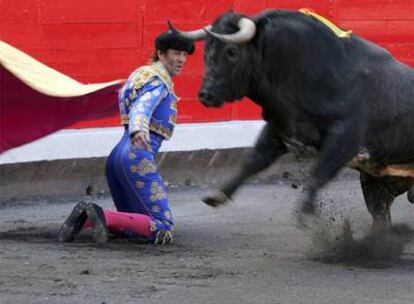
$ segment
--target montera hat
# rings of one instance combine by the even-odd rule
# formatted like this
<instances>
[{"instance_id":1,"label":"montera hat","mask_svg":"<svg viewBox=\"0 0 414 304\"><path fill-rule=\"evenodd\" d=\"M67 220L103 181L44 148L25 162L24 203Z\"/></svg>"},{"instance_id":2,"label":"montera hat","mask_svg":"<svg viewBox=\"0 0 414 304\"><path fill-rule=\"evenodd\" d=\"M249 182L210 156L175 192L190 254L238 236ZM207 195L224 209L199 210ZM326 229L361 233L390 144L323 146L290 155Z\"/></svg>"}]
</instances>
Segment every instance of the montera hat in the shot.
<instances>
[{"instance_id":1,"label":"montera hat","mask_svg":"<svg viewBox=\"0 0 414 304\"><path fill-rule=\"evenodd\" d=\"M167 31L160 34L155 40L155 48L160 51L165 52L169 49L173 49L186 52L190 55L194 54L195 48L194 42L192 40L182 36L177 33L173 33L172 31Z\"/></svg>"}]
</instances>

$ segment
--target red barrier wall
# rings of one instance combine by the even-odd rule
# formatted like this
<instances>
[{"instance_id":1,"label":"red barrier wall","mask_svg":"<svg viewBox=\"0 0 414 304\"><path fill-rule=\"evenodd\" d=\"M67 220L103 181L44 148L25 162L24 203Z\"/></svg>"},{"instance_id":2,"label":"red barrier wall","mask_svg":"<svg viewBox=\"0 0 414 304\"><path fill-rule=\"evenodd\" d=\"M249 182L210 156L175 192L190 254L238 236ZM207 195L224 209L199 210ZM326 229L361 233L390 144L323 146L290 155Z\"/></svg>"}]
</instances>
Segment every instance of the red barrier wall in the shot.
<instances>
[{"instance_id":1,"label":"red barrier wall","mask_svg":"<svg viewBox=\"0 0 414 304\"><path fill-rule=\"evenodd\" d=\"M170 18L178 28L186 30L197 28L210 23L217 15L230 9L250 15L254 14L265 8L279 8L298 9L304 7L310 8L339 25L385 47L399 59L414 67L414 0L249 0L224 0L220 1L200 0L167 1L139 0L0 0L0 39L21 49L46 64L82 82L101 82L121 78L126 78L131 71L148 60L151 53L154 37L161 31L166 30L166 19ZM201 82L202 66L202 43L198 43L195 55L191 56L182 76L176 79L176 93L182 98L179 104L179 122L199 122L244 119L260 119L260 110L249 101L228 105L221 109L205 109L197 100L197 92ZM118 116L115 112L111 117L99 120L81 122L71 127L110 126L118 126Z\"/></svg>"}]
</instances>

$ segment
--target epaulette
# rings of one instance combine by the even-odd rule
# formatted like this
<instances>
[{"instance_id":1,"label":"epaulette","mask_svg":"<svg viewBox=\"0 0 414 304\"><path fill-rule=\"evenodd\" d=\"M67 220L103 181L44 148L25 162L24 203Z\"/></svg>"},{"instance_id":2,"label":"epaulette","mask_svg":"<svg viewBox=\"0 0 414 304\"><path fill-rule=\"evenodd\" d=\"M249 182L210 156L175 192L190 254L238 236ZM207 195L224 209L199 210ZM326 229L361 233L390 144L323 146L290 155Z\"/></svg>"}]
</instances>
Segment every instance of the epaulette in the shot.
<instances>
[{"instance_id":1,"label":"epaulette","mask_svg":"<svg viewBox=\"0 0 414 304\"><path fill-rule=\"evenodd\" d=\"M166 86L169 92L177 99L179 98L175 94L174 89L174 85L172 81L171 77L167 71L161 67L156 62L150 65L142 66L135 71L132 77L133 86L135 90L139 90L150 80L155 77L158 77Z\"/></svg>"}]
</instances>

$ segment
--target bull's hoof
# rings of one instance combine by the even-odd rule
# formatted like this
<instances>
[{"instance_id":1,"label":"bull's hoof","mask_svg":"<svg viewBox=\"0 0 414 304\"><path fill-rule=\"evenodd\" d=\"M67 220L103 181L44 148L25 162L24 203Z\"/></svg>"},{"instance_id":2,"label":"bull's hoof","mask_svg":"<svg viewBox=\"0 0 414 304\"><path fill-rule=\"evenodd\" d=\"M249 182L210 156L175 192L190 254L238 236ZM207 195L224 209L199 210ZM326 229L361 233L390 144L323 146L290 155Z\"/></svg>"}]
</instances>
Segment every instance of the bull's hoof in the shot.
<instances>
[{"instance_id":1,"label":"bull's hoof","mask_svg":"<svg viewBox=\"0 0 414 304\"><path fill-rule=\"evenodd\" d=\"M318 211L315 207L314 203L309 201L310 200L302 200L299 204L299 210L297 213L297 224L299 228L306 229L314 227L314 226L319 224L320 220L320 215Z\"/></svg>"},{"instance_id":2,"label":"bull's hoof","mask_svg":"<svg viewBox=\"0 0 414 304\"><path fill-rule=\"evenodd\" d=\"M360 244L362 245L362 251L366 258L373 260L385 260L394 259L399 257L403 254L405 246L412 241L414 235L413 230L408 226L403 224L390 227L381 227L373 229L370 232L364 239L360 240Z\"/></svg>"},{"instance_id":3,"label":"bull's hoof","mask_svg":"<svg viewBox=\"0 0 414 304\"><path fill-rule=\"evenodd\" d=\"M208 194L202 198L202 201L206 204L212 207L218 207L223 205L229 202L230 198L223 192L219 190L215 190L214 192Z\"/></svg>"},{"instance_id":4,"label":"bull's hoof","mask_svg":"<svg viewBox=\"0 0 414 304\"><path fill-rule=\"evenodd\" d=\"M379 238L383 235L385 235L389 233L390 230L391 232L391 221L379 220L374 220L371 226L370 230L368 234L370 237Z\"/></svg>"},{"instance_id":5,"label":"bull's hoof","mask_svg":"<svg viewBox=\"0 0 414 304\"><path fill-rule=\"evenodd\" d=\"M414 204L414 185L408 190L407 195L407 197L409 201L410 202Z\"/></svg>"}]
</instances>

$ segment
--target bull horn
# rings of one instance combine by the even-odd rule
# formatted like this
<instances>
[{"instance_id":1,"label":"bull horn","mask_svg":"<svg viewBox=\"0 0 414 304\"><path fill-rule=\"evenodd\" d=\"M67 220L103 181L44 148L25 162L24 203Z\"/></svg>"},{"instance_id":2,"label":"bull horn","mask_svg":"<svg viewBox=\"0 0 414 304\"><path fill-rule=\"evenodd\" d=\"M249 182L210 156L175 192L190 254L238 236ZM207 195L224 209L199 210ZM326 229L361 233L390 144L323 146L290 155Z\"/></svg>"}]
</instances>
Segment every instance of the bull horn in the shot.
<instances>
[{"instance_id":1,"label":"bull horn","mask_svg":"<svg viewBox=\"0 0 414 304\"><path fill-rule=\"evenodd\" d=\"M201 29L196 30L192 31L180 31L173 26L169 20L167 20L169 30L182 36L195 41L199 40L203 40L206 38L207 32L205 32L211 30L212 26L210 25L207 26Z\"/></svg>"},{"instance_id":2,"label":"bull horn","mask_svg":"<svg viewBox=\"0 0 414 304\"><path fill-rule=\"evenodd\" d=\"M204 30L207 32L211 35L220 40L227 43L233 43L238 44L250 41L254 36L256 32L256 26L254 22L250 19L243 17L238 21L239 30L238 32L231 34L221 34L215 33L211 31L208 29Z\"/></svg>"}]
</instances>

